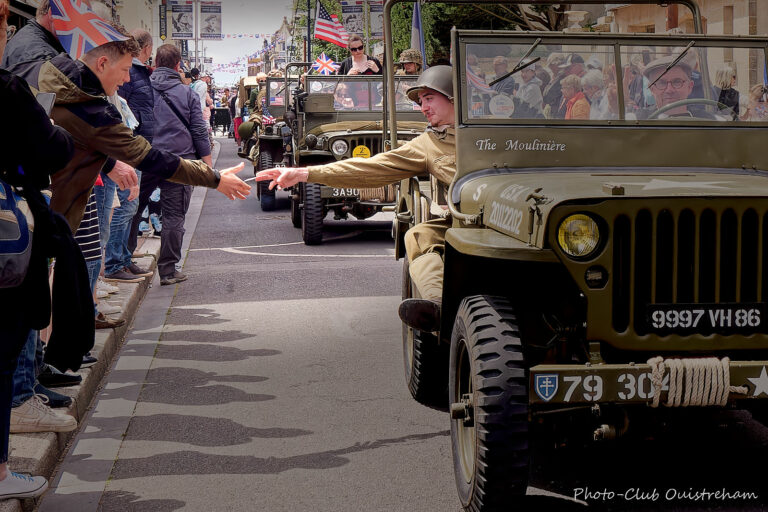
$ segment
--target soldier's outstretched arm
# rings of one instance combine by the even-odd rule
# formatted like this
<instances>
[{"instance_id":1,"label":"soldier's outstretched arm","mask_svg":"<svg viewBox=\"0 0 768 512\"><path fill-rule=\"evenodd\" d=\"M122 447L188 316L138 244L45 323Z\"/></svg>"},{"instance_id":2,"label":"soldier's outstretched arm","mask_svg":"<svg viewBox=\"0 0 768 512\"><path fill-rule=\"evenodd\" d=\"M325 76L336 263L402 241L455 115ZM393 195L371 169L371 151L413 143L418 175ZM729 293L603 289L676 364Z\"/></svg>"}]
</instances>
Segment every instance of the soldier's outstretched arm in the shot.
<instances>
[{"instance_id":1,"label":"soldier's outstretched arm","mask_svg":"<svg viewBox=\"0 0 768 512\"><path fill-rule=\"evenodd\" d=\"M286 167L278 167L259 171L255 177L255 181L262 181L271 180L269 187L270 191L276 187L281 188L288 188L300 182L306 182L308 177L308 169L305 167L296 167L292 168Z\"/></svg>"}]
</instances>

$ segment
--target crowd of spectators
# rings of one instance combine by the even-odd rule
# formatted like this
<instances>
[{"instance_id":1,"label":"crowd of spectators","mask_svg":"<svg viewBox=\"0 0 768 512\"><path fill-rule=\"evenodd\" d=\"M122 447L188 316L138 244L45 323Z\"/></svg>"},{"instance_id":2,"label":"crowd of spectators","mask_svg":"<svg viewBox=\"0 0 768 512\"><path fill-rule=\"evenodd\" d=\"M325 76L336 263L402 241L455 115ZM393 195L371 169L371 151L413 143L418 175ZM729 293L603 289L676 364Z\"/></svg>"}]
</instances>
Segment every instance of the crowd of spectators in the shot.
<instances>
[{"instance_id":1,"label":"crowd of spectators","mask_svg":"<svg viewBox=\"0 0 768 512\"><path fill-rule=\"evenodd\" d=\"M118 289L115 283L140 281L154 275L131 260L136 244L134 225L144 199L160 186L168 236L161 238L160 284L178 284L186 278L178 269L183 221L193 184L215 188L231 199L245 199L251 188L235 175L243 165L219 171L212 168L209 124L204 121L204 111L212 104L184 84L178 48L169 44L158 48L157 69L147 66L153 51L151 34L139 29L128 35L120 25L113 26L125 39L107 42L74 59L61 44L55 32L48 0L40 1L35 18L17 31L8 27L9 1L0 0L0 99L11 119L23 119L24 123L3 123L2 134L6 150L0 160L0 191L5 205L11 194L27 204L34 228L29 262L21 282L0 286L0 337L2 341L0 392L0 499L40 496L47 486L46 478L16 474L7 468L10 432L67 432L77 428L77 420L65 411L72 399L50 388L80 384L79 368L97 361L89 352L93 346L95 329L122 326L121 307L103 300ZM36 101L33 90L56 95L50 114Z\"/></svg>"}]
</instances>

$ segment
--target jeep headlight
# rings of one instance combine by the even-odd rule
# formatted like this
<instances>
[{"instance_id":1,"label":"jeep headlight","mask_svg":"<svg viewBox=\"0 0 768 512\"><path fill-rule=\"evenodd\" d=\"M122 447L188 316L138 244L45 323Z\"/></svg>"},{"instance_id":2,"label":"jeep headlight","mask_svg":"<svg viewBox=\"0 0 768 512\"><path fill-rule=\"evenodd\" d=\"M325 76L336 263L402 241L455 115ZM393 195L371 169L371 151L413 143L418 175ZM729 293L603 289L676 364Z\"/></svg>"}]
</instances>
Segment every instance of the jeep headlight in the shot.
<instances>
[{"instance_id":1,"label":"jeep headlight","mask_svg":"<svg viewBox=\"0 0 768 512\"><path fill-rule=\"evenodd\" d=\"M590 216L583 214L576 214L566 217L560 224L558 230L557 240L560 247L565 253L572 257L579 258L583 258L588 256L596 250L600 241L600 234L598 225Z\"/></svg>"},{"instance_id":2,"label":"jeep headlight","mask_svg":"<svg viewBox=\"0 0 768 512\"><path fill-rule=\"evenodd\" d=\"M340 139L335 141L334 141L331 147L333 153L338 156L341 156L347 153L349 147L347 141Z\"/></svg>"}]
</instances>

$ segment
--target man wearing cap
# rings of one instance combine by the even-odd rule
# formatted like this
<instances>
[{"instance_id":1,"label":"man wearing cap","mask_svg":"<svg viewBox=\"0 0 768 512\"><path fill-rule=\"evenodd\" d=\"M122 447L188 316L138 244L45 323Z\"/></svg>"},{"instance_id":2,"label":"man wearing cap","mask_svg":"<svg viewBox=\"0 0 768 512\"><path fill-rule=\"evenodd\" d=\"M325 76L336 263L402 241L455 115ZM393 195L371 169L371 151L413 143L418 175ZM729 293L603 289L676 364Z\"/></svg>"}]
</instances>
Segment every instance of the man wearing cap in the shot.
<instances>
[{"instance_id":1,"label":"man wearing cap","mask_svg":"<svg viewBox=\"0 0 768 512\"><path fill-rule=\"evenodd\" d=\"M520 101L526 103L536 114L541 114L543 110L543 98L541 90L542 81L535 76L537 65L536 63L530 63L525 68L520 71L520 75L522 83L517 95Z\"/></svg>"},{"instance_id":2,"label":"man wearing cap","mask_svg":"<svg viewBox=\"0 0 768 512\"><path fill-rule=\"evenodd\" d=\"M370 158L352 158L318 166L290 168L285 167L263 170L256 174L256 181L272 180L270 187L288 188L302 182L320 183L335 187L375 188L386 185L427 172L434 177L440 190L445 193L455 174L455 143L452 70L450 66L438 65L425 70L419 77L415 85L407 90L408 98L418 103L429 124L424 133L394 150L376 155ZM442 299L443 269L442 257L446 230L450 227L450 219L435 219L415 226L406 233L405 242L411 277L422 299L409 299L400 304L399 313L404 323L416 329L424 331L436 331L439 327L440 308Z\"/></svg>"},{"instance_id":3,"label":"man wearing cap","mask_svg":"<svg viewBox=\"0 0 768 512\"><path fill-rule=\"evenodd\" d=\"M416 49L410 48L403 51L400 55L398 62L402 67L394 74L399 75L416 75L420 74L422 65L422 58L421 53Z\"/></svg>"},{"instance_id":4,"label":"man wearing cap","mask_svg":"<svg viewBox=\"0 0 768 512\"><path fill-rule=\"evenodd\" d=\"M688 62L684 59L679 61L665 73L666 68L676 60L676 54L650 61L643 72L651 85L650 89L655 99L655 106L639 110L636 117L643 119L648 117L657 110L673 103L688 99L694 88L694 82L692 78L692 70ZM661 115L665 117L689 117L714 118L712 114L696 108L695 116L686 104L666 111Z\"/></svg>"},{"instance_id":5,"label":"man wearing cap","mask_svg":"<svg viewBox=\"0 0 768 512\"><path fill-rule=\"evenodd\" d=\"M190 74L193 81L190 86L193 90L193 91L197 93L200 98L201 106L201 113L206 107L206 103L207 85L200 77L200 73L199 69L195 67L190 70Z\"/></svg>"}]
</instances>

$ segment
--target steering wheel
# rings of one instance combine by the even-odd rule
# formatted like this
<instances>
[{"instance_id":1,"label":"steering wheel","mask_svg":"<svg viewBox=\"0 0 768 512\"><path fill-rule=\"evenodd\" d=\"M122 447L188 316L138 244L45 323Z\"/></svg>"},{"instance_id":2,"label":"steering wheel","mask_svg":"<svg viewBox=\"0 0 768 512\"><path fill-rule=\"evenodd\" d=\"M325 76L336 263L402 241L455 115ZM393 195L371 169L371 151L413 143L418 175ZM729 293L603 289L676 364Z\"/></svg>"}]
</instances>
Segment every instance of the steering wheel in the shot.
<instances>
[{"instance_id":1,"label":"steering wheel","mask_svg":"<svg viewBox=\"0 0 768 512\"><path fill-rule=\"evenodd\" d=\"M728 110L733 112L732 108L718 101L702 98L694 98L690 99L680 100L669 104L659 108L649 115L646 119L655 119L660 115L670 110L683 106L695 104L700 104L718 107L719 110Z\"/></svg>"}]
</instances>

